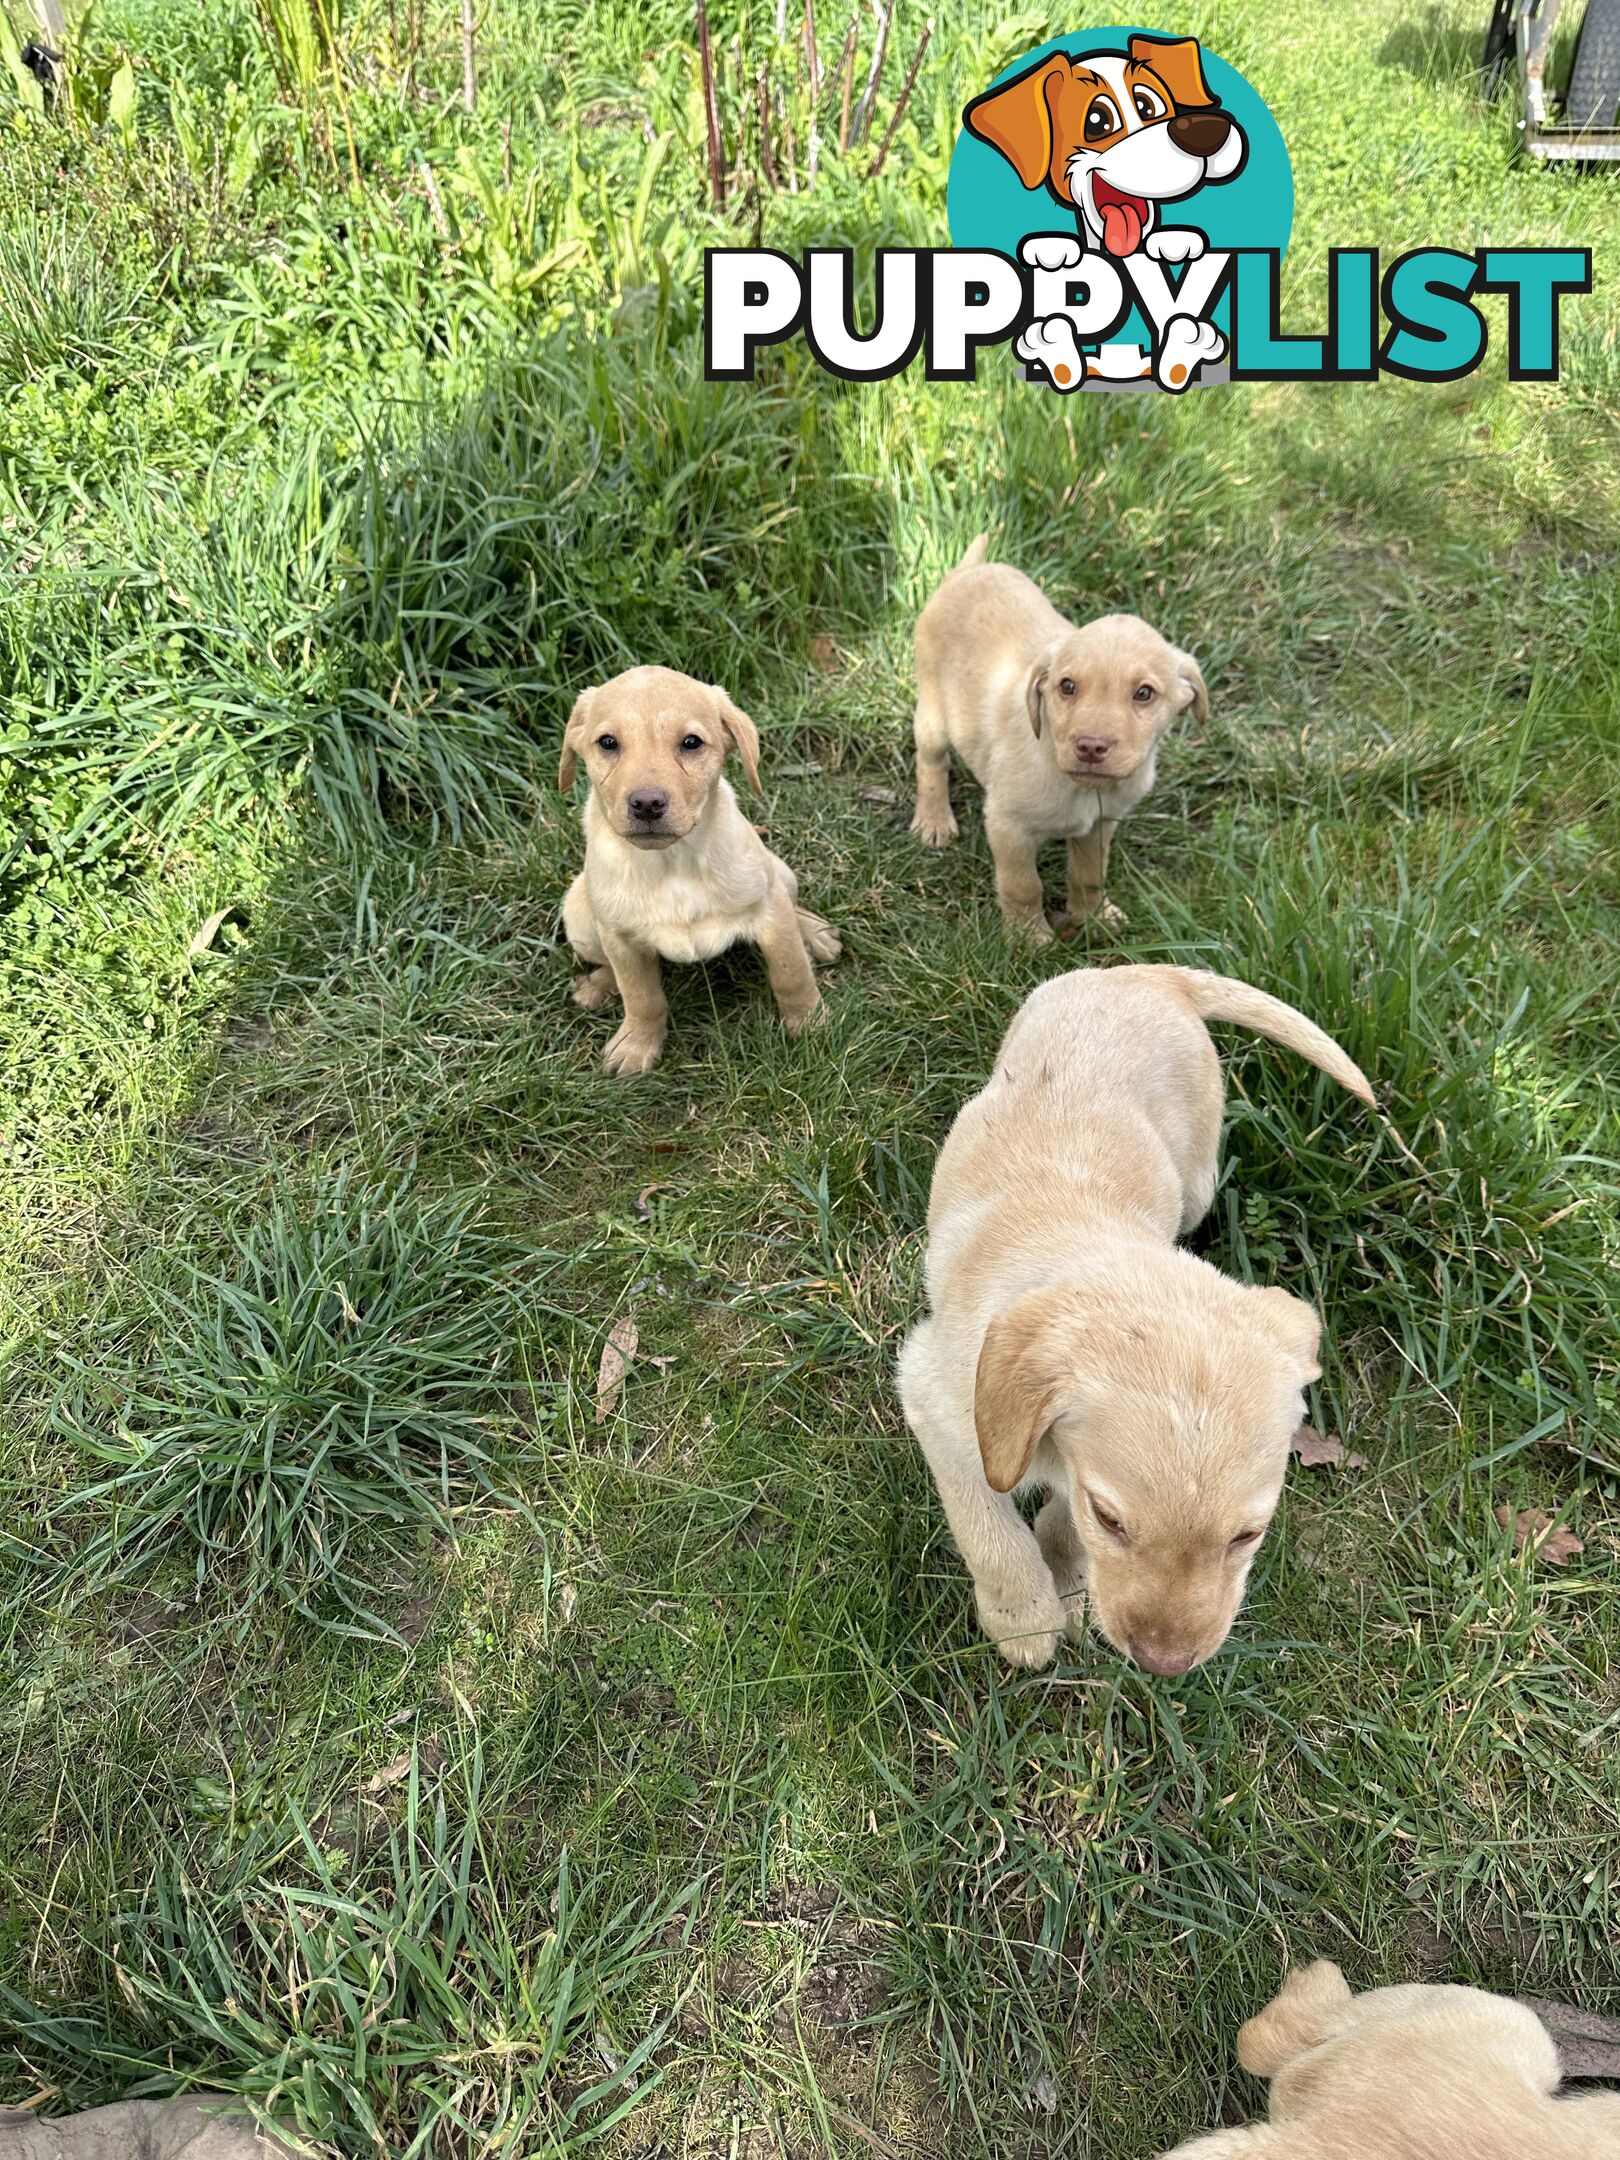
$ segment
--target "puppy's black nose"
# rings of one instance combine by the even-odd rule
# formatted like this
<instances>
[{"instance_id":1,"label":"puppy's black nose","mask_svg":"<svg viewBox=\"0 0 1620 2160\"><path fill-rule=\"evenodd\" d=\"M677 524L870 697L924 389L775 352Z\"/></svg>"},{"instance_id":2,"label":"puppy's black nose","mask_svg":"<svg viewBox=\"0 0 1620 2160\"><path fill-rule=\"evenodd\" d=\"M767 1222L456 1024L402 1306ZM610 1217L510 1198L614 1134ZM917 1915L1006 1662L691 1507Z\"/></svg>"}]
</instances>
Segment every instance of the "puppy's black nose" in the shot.
<instances>
[{"instance_id":1,"label":"puppy's black nose","mask_svg":"<svg viewBox=\"0 0 1620 2160\"><path fill-rule=\"evenodd\" d=\"M1194 156L1208 158L1221 149L1231 131L1232 121L1226 113L1213 110L1177 113L1168 122L1168 131L1171 141L1179 148Z\"/></svg>"},{"instance_id":2,"label":"puppy's black nose","mask_svg":"<svg viewBox=\"0 0 1620 2160\"><path fill-rule=\"evenodd\" d=\"M1102 762L1115 746L1114 739L1094 736L1080 736L1073 739L1072 747L1077 761L1083 764L1096 764Z\"/></svg>"},{"instance_id":3,"label":"puppy's black nose","mask_svg":"<svg viewBox=\"0 0 1620 2160\"><path fill-rule=\"evenodd\" d=\"M663 818L669 808L669 799L666 793L654 791L636 791L628 796L628 807L633 818L644 823L654 823Z\"/></svg>"}]
</instances>

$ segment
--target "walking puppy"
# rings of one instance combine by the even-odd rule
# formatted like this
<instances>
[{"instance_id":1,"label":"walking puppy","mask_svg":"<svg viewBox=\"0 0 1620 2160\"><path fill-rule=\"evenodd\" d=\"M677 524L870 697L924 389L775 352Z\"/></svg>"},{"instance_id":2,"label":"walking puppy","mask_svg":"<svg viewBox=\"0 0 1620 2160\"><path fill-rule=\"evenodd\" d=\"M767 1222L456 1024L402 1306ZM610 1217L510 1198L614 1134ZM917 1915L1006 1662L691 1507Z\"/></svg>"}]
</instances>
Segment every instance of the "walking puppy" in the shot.
<instances>
[{"instance_id":1,"label":"walking puppy","mask_svg":"<svg viewBox=\"0 0 1620 2160\"><path fill-rule=\"evenodd\" d=\"M1199 664L1134 615L1110 615L1078 627L1056 612L1032 581L1010 566L986 564L987 537L980 535L923 609L915 628L917 804L912 827L930 846L947 846L958 834L949 799L949 753L953 748L985 789L985 823L1003 916L1040 944L1053 937L1043 909L1037 854L1044 841L1062 838L1068 842L1068 905L1071 918L1121 919L1102 893L1115 826L1148 795L1155 780L1157 745L1175 715L1191 707L1198 721L1208 718L1208 699Z\"/></svg>"},{"instance_id":2,"label":"walking puppy","mask_svg":"<svg viewBox=\"0 0 1620 2160\"><path fill-rule=\"evenodd\" d=\"M1224 1080L1205 1020L1235 1021L1293 1049L1369 1104L1366 1077L1331 1039L1293 1008L1246 984L1198 970L1130 966L1074 971L1042 984L1015 1015L985 1089L963 1107L940 1153L931 1192L926 1278L929 1313L906 1340L897 1372L906 1417L931 1467L953 1535L974 1580L980 1623L1012 1665L1046 1665L1065 1629L1082 1633L1081 1592L1102 1635L1149 1672L1179 1675L1206 1659L1225 1641L1280 1492L1305 1385L1317 1377L1318 1314L1285 1290L1241 1285L1175 1244L1205 1215L1215 1192ZM1049 1492L1032 1531L1018 1510L1017 1494Z\"/></svg>"},{"instance_id":3,"label":"walking puppy","mask_svg":"<svg viewBox=\"0 0 1620 2160\"><path fill-rule=\"evenodd\" d=\"M740 810L721 768L733 749L757 792L759 739L754 723L721 691L666 668L636 667L579 696L566 728L558 784L566 795L583 760L592 785L585 809L586 862L563 902L564 928L572 948L592 969L575 981L571 996L587 1011L601 1010L618 993L625 1015L604 1056L606 1071L623 1076L650 1070L662 1055L668 1024L659 959L686 962L708 959L742 939L762 947L773 993L789 1033L798 1033L820 1006L811 962L836 960L842 947L825 921L798 906L796 873L768 849Z\"/></svg>"},{"instance_id":4,"label":"walking puppy","mask_svg":"<svg viewBox=\"0 0 1620 2160\"><path fill-rule=\"evenodd\" d=\"M1163 2160L1615 2160L1620 2153L1620 2093L1554 2098L1561 2077L1556 2047L1535 2013L1519 2003L1461 1986L1393 1986L1354 1996L1336 1965L1322 1960L1291 1975L1271 2005L1240 2029L1237 2052L1245 2070L1271 2080L1270 2124L1214 2133L1179 2146Z\"/></svg>"}]
</instances>

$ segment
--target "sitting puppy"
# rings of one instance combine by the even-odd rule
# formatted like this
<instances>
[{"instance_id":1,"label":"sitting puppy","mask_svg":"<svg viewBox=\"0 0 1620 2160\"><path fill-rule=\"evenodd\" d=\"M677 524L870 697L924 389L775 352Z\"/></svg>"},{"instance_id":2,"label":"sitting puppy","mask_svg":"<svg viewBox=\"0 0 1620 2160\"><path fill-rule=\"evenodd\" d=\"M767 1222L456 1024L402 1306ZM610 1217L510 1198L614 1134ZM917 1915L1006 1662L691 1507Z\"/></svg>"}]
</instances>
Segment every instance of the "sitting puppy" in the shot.
<instances>
[{"instance_id":1,"label":"sitting puppy","mask_svg":"<svg viewBox=\"0 0 1620 2160\"><path fill-rule=\"evenodd\" d=\"M1155 1674L1184 1674L1224 1642L1277 1501L1306 1383L1317 1377L1318 1314L1284 1290L1240 1284L1175 1245L1205 1214L1215 1192L1224 1082L1205 1019L1233 1020L1293 1049L1369 1104L1369 1083L1341 1048L1295 1009L1239 981L1171 966L1127 966L1074 971L1043 983L1015 1015L985 1089L963 1107L941 1151L931 1191L926 1277L930 1312L905 1343L897 1374L906 1417L929 1462L956 1542L974 1579L980 1622L1010 1664L1044 1666L1066 1627L1080 1633L1083 1589L1096 1625L1114 1646ZM1050 1491L1031 1532L1014 1495Z\"/></svg>"},{"instance_id":2,"label":"sitting puppy","mask_svg":"<svg viewBox=\"0 0 1620 2160\"><path fill-rule=\"evenodd\" d=\"M599 1010L617 993L625 1014L604 1055L606 1070L616 1076L645 1072L659 1062L667 1032L667 1006L661 983L660 958L687 962L708 959L741 939L759 944L765 955L770 983L787 1030L796 1034L820 1007L811 961L835 961L841 944L824 920L797 907L797 876L763 842L739 809L722 769L728 751L735 750L757 792L759 737L752 721L720 690L661 667L644 665L580 695L566 728L558 784L566 795L582 758L592 784L585 810L586 862L564 901L564 926L570 945L593 971L575 980L571 996L588 1011Z\"/></svg>"},{"instance_id":3,"label":"sitting puppy","mask_svg":"<svg viewBox=\"0 0 1620 2160\"><path fill-rule=\"evenodd\" d=\"M1060 616L1030 579L1010 567L985 563L987 537L980 535L923 609L915 630L917 805L912 827L931 846L946 846L959 832L949 799L949 752L953 748L985 789L985 823L1003 916L1041 944L1053 936L1043 910L1037 855L1041 843L1062 837L1068 844L1068 907L1071 918L1121 919L1102 893L1113 830L1153 787L1158 742L1173 718L1190 706L1199 721L1208 718L1208 697L1198 664L1134 615L1109 615L1079 627Z\"/></svg>"},{"instance_id":4,"label":"sitting puppy","mask_svg":"<svg viewBox=\"0 0 1620 2160\"><path fill-rule=\"evenodd\" d=\"M1336 1965L1323 1960L1291 1975L1271 2005L1239 2031L1238 2056L1246 2070L1272 2081L1269 2124L1197 2137L1161 2160L1620 2160L1620 2094L1555 2098L1561 2072L1554 2043L1534 2012L1510 2000L1458 1986L1394 1986L1354 1996Z\"/></svg>"}]
</instances>

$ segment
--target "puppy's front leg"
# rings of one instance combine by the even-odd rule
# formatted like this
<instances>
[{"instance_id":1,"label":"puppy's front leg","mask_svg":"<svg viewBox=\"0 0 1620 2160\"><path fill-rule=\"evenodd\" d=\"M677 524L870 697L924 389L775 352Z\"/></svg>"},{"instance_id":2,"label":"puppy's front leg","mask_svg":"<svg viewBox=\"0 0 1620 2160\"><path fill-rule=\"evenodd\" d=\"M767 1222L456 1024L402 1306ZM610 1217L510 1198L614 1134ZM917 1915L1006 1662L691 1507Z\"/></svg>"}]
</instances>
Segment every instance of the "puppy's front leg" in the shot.
<instances>
[{"instance_id":1,"label":"puppy's front leg","mask_svg":"<svg viewBox=\"0 0 1620 2160\"><path fill-rule=\"evenodd\" d=\"M667 1006L657 954L601 929L601 943L624 1003L624 1020L608 1044L604 1057L605 1070L617 1077L649 1071L660 1061L667 1033Z\"/></svg>"},{"instance_id":2,"label":"puppy's front leg","mask_svg":"<svg viewBox=\"0 0 1620 2160\"><path fill-rule=\"evenodd\" d=\"M779 882L774 886L768 913L758 939L765 957L771 988L787 1031L797 1035L822 1003L797 909L786 885Z\"/></svg>"},{"instance_id":3,"label":"puppy's front leg","mask_svg":"<svg viewBox=\"0 0 1620 2160\"><path fill-rule=\"evenodd\" d=\"M1103 890L1111 844L1118 821L1099 819L1090 832L1067 842L1067 895L1069 916L1074 923L1094 919L1109 927L1124 923L1124 913L1104 898Z\"/></svg>"},{"instance_id":4,"label":"puppy's front leg","mask_svg":"<svg viewBox=\"0 0 1620 2160\"><path fill-rule=\"evenodd\" d=\"M987 807L986 833L995 866L998 897L1005 920L1039 945L1050 941L1053 935L1044 913L1036 845L1021 829L1011 825Z\"/></svg>"}]
</instances>

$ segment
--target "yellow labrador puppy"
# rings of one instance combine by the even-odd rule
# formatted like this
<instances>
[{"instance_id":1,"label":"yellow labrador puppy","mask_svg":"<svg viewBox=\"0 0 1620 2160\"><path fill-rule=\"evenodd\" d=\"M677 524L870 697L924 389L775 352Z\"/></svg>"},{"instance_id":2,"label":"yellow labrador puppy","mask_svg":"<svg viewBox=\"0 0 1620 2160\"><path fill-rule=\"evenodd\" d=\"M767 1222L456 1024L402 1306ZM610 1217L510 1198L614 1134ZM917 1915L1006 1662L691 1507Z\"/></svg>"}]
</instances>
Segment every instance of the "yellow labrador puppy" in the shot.
<instances>
[{"instance_id":1,"label":"yellow labrador puppy","mask_svg":"<svg viewBox=\"0 0 1620 2160\"><path fill-rule=\"evenodd\" d=\"M1183 1674L1224 1642L1277 1501L1306 1383L1317 1377L1318 1314L1284 1289L1244 1286L1176 1245L1205 1215L1215 1191L1224 1079L1205 1020L1235 1021L1293 1049L1370 1104L1369 1082L1335 1042L1293 1008L1242 982L1179 967L1125 966L1074 971L1042 984L1015 1015L985 1089L963 1107L940 1153L931 1192L926 1273L929 1313L905 1343L897 1374L906 1417L931 1467L954 1538L974 1579L980 1623L1010 1663L1038 1667L1052 1659L1065 1628L1081 1633L1083 1590L1096 1626L1115 1647L1155 1674ZM1050 1493L1031 1531L1015 1496Z\"/></svg>"},{"instance_id":2,"label":"yellow labrador puppy","mask_svg":"<svg viewBox=\"0 0 1620 2160\"><path fill-rule=\"evenodd\" d=\"M1460 1986L1393 1986L1354 1996L1336 1965L1324 1960L1292 1974L1270 2006L1239 2031L1238 2058L1250 2073L1271 2080L1269 2124L1214 2133L1179 2146L1162 2160L1620 2160L1620 2094L1555 2097L1561 2073L1555 2044L1533 2011L1512 2001Z\"/></svg>"},{"instance_id":3,"label":"yellow labrador puppy","mask_svg":"<svg viewBox=\"0 0 1620 2160\"><path fill-rule=\"evenodd\" d=\"M593 1012L620 995L625 1017L604 1053L607 1072L621 1076L649 1071L661 1058L668 1026L659 960L690 962L708 959L740 940L757 943L764 952L771 987L788 1032L798 1033L821 1004L811 962L836 960L841 944L824 920L798 907L796 873L768 849L741 811L722 770L728 752L737 752L751 786L758 791L759 733L723 691L664 668L644 665L580 694L566 727L558 783L566 795L582 761L592 783L584 814L586 861L564 901L564 928L572 948L591 969L573 985L573 1000Z\"/></svg>"},{"instance_id":4,"label":"yellow labrador puppy","mask_svg":"<svg viewBox=\"0 0 1620 2160\"><path fill-rule=\"evenodd\" d=\"M1039 944L1050 939L1036 857L1043 842L1066 839L1070 917L1123 920L1102 893L1115 826L1152 790L1159 741L1174 717L1190 707L1199 721L1208 717L1207 693L1198 663L1135 615L1113 614L1078 627L1059 614L1030 579L1009 566L986 563L987 536L980 535L923 609L915 628L917 804L912 827L931 846L946 846L959 832L949 797L949 752L954 749L985 790L984 816L1003 916Z\"/></svg>"}]
</instances>

